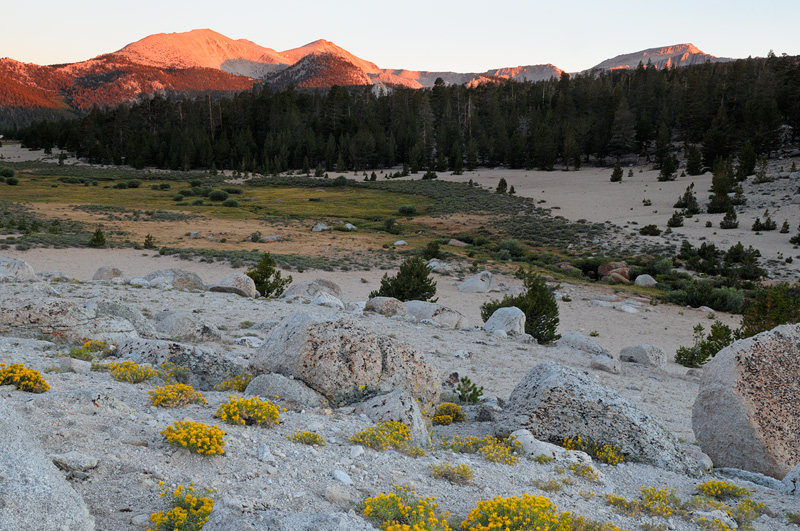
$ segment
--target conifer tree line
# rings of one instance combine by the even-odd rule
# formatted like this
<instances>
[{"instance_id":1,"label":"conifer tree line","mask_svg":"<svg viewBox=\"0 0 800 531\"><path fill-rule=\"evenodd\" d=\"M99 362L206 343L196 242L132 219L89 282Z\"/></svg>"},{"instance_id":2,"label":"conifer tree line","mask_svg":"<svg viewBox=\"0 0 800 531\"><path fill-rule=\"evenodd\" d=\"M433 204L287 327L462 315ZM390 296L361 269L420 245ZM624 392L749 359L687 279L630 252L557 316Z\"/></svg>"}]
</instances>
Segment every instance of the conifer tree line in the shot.
<instances>
[{"instance_id":1,"label":"conifer tree line","mask_svg":"<svg viewBox=\"0 0 800 531\"><path fill-rule=\"evenodd\" d=\"M747 141L759 156L777 150L789 125L793 142L800 129L800 69L797 57L769 55L766 59L750 59L661 70L641 65L634 70L566 75L547 81L489 83L474 87L436 83L432 88L419 90L398 88L377 96L371 89L333 87L326 91L273 90L263 85L228 99L173 99L157 96L112 109L94 109L80 119L40 122L18 132L25 146L35 149L58 146L96 163L179 169L226 169L269 174L288 170L315 171L350 171L407 164L410 171L459 171L477 166L552 169L577 169L584 163L612 163L629 154L648 156L659 166L673 163L669 143L680 142L696 166L701 155L705 166L740 152Z\"/></svg>"}]
</instances>

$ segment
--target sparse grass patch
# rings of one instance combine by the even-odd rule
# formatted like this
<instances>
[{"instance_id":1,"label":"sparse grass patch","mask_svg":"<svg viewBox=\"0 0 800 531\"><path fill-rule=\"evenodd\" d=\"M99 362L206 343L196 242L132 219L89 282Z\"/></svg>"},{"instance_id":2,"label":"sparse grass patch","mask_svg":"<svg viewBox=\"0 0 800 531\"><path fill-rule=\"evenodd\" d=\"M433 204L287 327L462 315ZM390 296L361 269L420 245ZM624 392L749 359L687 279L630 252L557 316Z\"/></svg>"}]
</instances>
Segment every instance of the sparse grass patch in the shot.
<instances>
[{"instance_id":1,"label":"sparse grass patch","mask_svg":"<svg viewBox=\"0 0 800 531\"><path fill-rule=\"evenodd\" d=\"M285 436L291 441L302 444L314 446L324 446L327 444L323 437L315 432L304 431L300 432L298 429L294 434Z\"/></svg>"},{"instance_id":2,"label":"sparse grass patch","mask_svg":"<svg viewBox=\"0 0 800 531\"><path fill-rule=\"evenodd\" d=\"M457 436L450 439L443 438L441 447L459 453L473 454L479 453L487 460L491 462L496 462L508 465L515 465L519 460L516 454L521 453L522 447L520 443L512 437L502 440L490 435L481 439L470 436L464 438Z\"/></svg>"},{"instance_id":3,"label":"sparse grass patch","mask_svg":"<svg viewBox=\"0 0 800 531\"><path fill-rule=\"evenodd\" d=\"M474 476L474 470L469 465L463 464L454 466L448 463L441 464L430 465L431 473L434 478L440 479L444 479L454 484L466 485L470 483Z\"/></svg>"},{"instance_id":4,"label":"sparse grass patch","mask_svg":"<svg viewBox=\"0 0 800 531\"><path fill-rule=\"evenodd\" d=\"M242 373L234 377L229 378L214 386L215 391L233 391L244 392L247 386L254 377L248 373Z\"/></svg>"}]
</instances>

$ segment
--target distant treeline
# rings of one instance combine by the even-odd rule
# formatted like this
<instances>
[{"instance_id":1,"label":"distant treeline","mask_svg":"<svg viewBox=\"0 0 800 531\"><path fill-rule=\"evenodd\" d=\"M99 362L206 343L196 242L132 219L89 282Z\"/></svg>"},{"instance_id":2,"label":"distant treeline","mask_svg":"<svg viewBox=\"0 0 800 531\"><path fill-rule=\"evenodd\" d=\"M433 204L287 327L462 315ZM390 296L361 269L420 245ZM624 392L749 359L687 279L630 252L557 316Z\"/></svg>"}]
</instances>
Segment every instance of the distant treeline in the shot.
<instances>
[{"instance_id":1,"label":"distant treeline","mask_svg":"<svg viewBox=\"0 0 800 531\"><path fill-rule=\"evenodd\" d=\"M478 166L553 169L556 165L574 168L588 161L603 162L631 154L650 156L660 139L701 146L706 166L737 152L748 139L758 154L768 154L778 148L787 130L794 141L800 129L800 68L797 57L769 57L661 70L644 66L631 70L575 75L535 83L503 82L470 87L437 83L433 88L420 90L399 88L378 96L371 90L334 87L325 92L304 92L291 88L278 92L265 85L220 101L207 98L179 101L157 97L107 110L93 110L80 119L40 122L18 132L25 146L35 148L60 147L96 163L177 169L228 169L271 174L291 169L311 171L356 170L407 164L410 170L458 171Z\"/></svg>"}]
</instances>

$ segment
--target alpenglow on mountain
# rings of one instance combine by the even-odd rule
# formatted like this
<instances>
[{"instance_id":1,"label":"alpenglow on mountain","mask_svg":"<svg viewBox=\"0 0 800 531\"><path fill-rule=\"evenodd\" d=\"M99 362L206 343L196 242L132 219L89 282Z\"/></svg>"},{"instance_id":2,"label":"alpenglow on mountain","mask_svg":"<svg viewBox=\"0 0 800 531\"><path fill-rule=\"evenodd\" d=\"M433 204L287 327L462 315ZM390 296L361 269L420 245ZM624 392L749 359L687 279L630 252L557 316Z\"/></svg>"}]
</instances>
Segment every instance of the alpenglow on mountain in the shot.
<instances>
[{"instance_id":1,"label":"alpenglow on mountain","mask_svg":"<svg viewBox=\"0 0 800 531\"><path fill-rule=\"evenodd\" d=\"M87 111L94 106L114 106L155 94L195 97L205 95L216 97L250 89L257 83L267 83L278 89L291 85L308 89L323 89L336 85L350 87L371 87L387 90L397 87L419 88L432 87L438 78L448 84L476 85L510 80L535 82L561 76L564 71L552 64L505 67L478 73L437 72L384 68L358 57L329 41L319 40L294 49L279 51L242 39L235 40L206 28L187 32L150 35L115 52L101 55L89 60L72 64L42 66L23 63L8 58L0 59L0 126L24 125L35 119L49 118ZM706 62L728 61L704 53L689 43L617 56L594 66L596 70L632 68L649 62L657 68L677 67Z\"/></svg>"}]
</instances>

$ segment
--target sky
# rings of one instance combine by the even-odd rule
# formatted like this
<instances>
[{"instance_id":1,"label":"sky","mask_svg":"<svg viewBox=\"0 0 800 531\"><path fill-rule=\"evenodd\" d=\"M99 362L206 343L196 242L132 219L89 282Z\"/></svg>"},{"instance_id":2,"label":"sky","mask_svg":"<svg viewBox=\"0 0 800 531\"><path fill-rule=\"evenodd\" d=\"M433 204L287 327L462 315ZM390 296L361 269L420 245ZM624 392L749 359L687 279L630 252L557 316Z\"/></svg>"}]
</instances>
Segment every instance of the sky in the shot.
<instances>
[{"instance_id":1,"label":"sky","mask_svg":"<svg viewBox=\"0 0 800 531\"><path fill-rule=\"evenodd\" d=\"M234 2L169 0L125 2L113 0L28 0L3 10L0 37L0 56L37 64L78 62L119 49L148 35L208 28L235 39L243 38L279 51L298 47L318 39L326 39L381 67L437 71L479 72L502 67L551 63L569 72L581 71L616 55L681 43L691 43L710 55L736 58L766 56L769 51L800 56L797 22L800 18L800 0L765 0L761 2L734 0L652 2L614 0L568 1L441 0L299 1L242 0Z\"/></svg>"}]
</instances>

